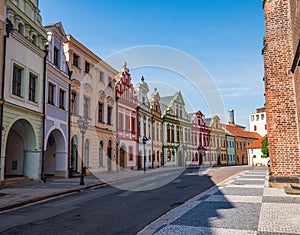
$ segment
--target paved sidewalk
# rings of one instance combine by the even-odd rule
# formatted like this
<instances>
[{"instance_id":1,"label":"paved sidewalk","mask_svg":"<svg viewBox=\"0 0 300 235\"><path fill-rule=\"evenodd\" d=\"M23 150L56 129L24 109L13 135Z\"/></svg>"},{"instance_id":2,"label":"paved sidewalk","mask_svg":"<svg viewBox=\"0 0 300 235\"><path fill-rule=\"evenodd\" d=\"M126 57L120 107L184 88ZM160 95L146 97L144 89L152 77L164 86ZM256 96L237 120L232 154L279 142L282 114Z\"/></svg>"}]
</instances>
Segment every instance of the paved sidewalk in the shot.
<instances>
[{"instance_id":1,"label":"paved sidewalk","mask_svg":"<svg viewBox=\"0 0 300 235\"><path fill-rule=\"evenodd\" d=\"M236 234L240 235L247 234L300 234L300 196L285 194L284 189L268 188L268 178L266 168L255 168L255 169L243 172L201 194L200 194L188 201L184 204L170 211L155 221L139 232L139 235L153 234L160 235L174 235L178 234L182 235L217 234L228 235Z\"/></svg>"},{"instance_id":2,"label":"paved sidewalk","mask_svg":"<svg viewBox=\"0 0 300 235\"><path fill-rule=\"evenodd\" d=\"M95 173L96 176L92 175L84 177L84 181L85 185L81 186L79 185L80 179L79 177L66 179L60 178L56 178L50 179L45 183L41 182L39 183L35 183L20 187L14 188L10 188L0 189L0 211L2 211L31 203L66 194L80 191L86 189L103 185L112 184L123 180L132 178L132 179L158 173L172 171L183 171L186 169L183 167L159 167L161 168L149 169L145 173L141 170L142 171L123 170L118 173L106 173L108 172Z\"/></svg>"}]
</instances>

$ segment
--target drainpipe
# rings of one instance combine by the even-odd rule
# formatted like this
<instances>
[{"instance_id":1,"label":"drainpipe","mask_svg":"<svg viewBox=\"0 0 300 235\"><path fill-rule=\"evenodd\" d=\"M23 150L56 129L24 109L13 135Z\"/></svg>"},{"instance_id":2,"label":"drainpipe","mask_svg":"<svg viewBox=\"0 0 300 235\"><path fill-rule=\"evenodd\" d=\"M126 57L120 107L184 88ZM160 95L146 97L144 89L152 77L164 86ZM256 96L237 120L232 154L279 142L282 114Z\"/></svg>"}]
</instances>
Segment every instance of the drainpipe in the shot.
<instances>
[{"instance_id":1,"label":"drainpipe","mask_svg":"<svg viewBox=\"0 0 300 235\"><path fill-rule=\"evenodd\" d=\"M66 64L68 72L69 79L70 81L69 86L68 97L69 95L68 104L68 178L74 177L73 176L72 167L71 150L71 127L70 129L71 123L71 94L72 96L71 89L71 84L73 71L71 71L69 67L67 61Z\"/></svg>"},{"instance_id":2,"label":"drainpipe","mask_svg":"<svg viewBox=\"0 0 300 235\"><path fill-rule=\"evenodd\" d=\"M43 107L42 120L43 118L42 125L42 153L41 172L41 179L44 183L46 182L46 178L44 176L44 161L45 155L44 157L45 139L45 133L46 109L46 98L45 94L46 88L46 75L47 61L48 49L48 45L45 45L45 51L44 49L45 54L43 62L43 100Z\"/></svg>"},{"instance_id":3,"label":"drainpipe","mask_svg":"<svg viewBox=\"0 0 300 235\"><path fill-rule=\"evenodd\" d=\"M154 143L153 139L154 141L154 125L153 127L154 124L153 113L151 117L152 127L152 140L150 141L152 141L151 145L152 149L152 169L154 169L154 160L155 156L153 144Z\"/></svg>"},{"instance_id":4,"label":"drainpipe","mask_svg":"<svg viewBox=\"0 0 300 235\"><path fill-rule=\"evenodd\" d=\"M13 30L13 26L12 22L8 19L6 19L6 25L5 23L6 31L6 35L4 35L3 40L3 50L2 77L2 84L0 98L0 108L1 106L0 115L0 166L2 171L4 171L4 166L5 165L1 166L2 150L2 136L3 118L4 100L4 94L5 76L6 57L6 49L7 37L8 39L12 30ZM1 174L0 176L0 181L1 179Z\"/></svg>"}]
</instances>

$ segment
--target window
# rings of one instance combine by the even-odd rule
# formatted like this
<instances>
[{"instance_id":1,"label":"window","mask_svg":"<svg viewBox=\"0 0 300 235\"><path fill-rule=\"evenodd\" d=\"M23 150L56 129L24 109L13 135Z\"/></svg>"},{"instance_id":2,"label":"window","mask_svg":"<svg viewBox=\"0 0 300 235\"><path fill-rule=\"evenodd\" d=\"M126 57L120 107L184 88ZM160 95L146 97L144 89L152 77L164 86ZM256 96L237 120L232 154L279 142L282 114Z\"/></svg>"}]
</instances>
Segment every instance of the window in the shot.
<instances>
[{"instance_id":1,"label":"window","mask_svg":"<svg viewBox=\"0 0 300 235\"><path fill-rule=\"evenodd\" d=\"M146 127L146 119L144 119L143 126L143 136L146 136L146 130L147 132Z\"/></svg>"},{"instance_id":2,"label":"window","mask_svg":"<svg viewBox=\"0 0 300 235\"><path fill-rule=\"evenodd\" d=\"M99 167L103 167L103 141L100 141L99 148Z\"/></svg>"},{"instance_id":3,"label":"window","mask_svg":"<svg viewBox=\"0 0 300 235\"><path fill-rule=\"evenodd\" d=\"M112 85L113 80L112 77L108 77L108 85L109 87L113 87L113 83Z\"/></svg>"},{"instance_id":4,"label":"window","mask_svg":"<svg viewBox=\"0 0 300 235\"><path fill-rule=\"evenodd\" d=\"M29 95L28 99L33 102L36 102L36 88L37 76L31 73L29 75Z\"/></svg>"},{"instance_id":5,"label":"window","mask_svg":"<svg viewBox=\"0 0 300 235\"><path fill-rule=\"evenodd\" d=\"M264 120L264 114L261 114L261 120Z\"/></svg>"},{"instance_id":6,"label":"window","mask_svg":"<svg viewBox=\"0 0 300 235\"><path fill-rule=\"evenodd\" d=\"M107 124L111 125L112 123L112 107L107 107Z\"/></svg>"},{"instance_id":7,"label":"window","mask_svg":"<svg viewBox=\"0 0 300 235\"><path fill-rule=\"evenodd\" d=\"M129 131L130 124L129 121L129 117L127 116L125 116L125 130L128 131Z\"/></svg>"},{"instance_id":8,"label":"window","mask_svg":"<svg viewBox=\"0 0 300 235\"><path fill-rule=\"evenodd\" d=\"M84 97L84 116L85 118L89 118L90 116L90 109L89 111L90 107L90 99L88 97Z\"/></svg>"},{"instance_id":9,"label":"window","mask_svg":"<svg viewBox=\"0 0 300 235\"><path fill-rule=\"evenodd\" d=\"M88 73L90 72L90 63L86 62L85 63L85 72Z\"/></svg>"},{"instance_id":10,"label":"window","mask_svg":"<svg viewBox=\"0 0 300 235\"><path fill-rule=\"evenodd\" d=\"M72 92L71 97L71 113L77 115L78 113L78 100L76 92Z\"/></svg>"},{"instance_id":11,"label":"window","mask_svg":"<svg viewBox=\"0 0 300 235\"><path fill-rule=\"evenodd\" d=\"M151 137L151 125L150 124L151 122L149 118L148 123L148 139L152 138Z\"/></svg>"},{"instance_id":12,"label":"window","mask_svg":"<svg viewBox=\"0 0 300 235\"><path fill-rule=\"evenodd\" d=\"M170 127L168 123L167 128L167 142L170 142L171 138L171 136L169 135L171 135L170 131Z\"/></svg>"},{"instance_id":13,"label":"window","mask_svg":"<svg viewBox=\"0 0 300 235\"><path fill-rule=\"evenodd\" d=\"M104 122L103 117L104 109L104 105L103 104L99 102L98 105L98 122Z\"/></svg>"},{"instance_id":14,"label":"window","mask_svg":"<svg viewBox=\"0 0 300 235\"><path fill-rule=\"evenodd\" d=\"M251 121L254 121L254 115L251 115Z\"/></svg>"},{"instance_id":15,"label":"window","mask_svg":"<svg viewBox=\"0 0 300 235\"><path fill-rule=\"evenodd\" d=\"M256 115L256 121L259 121L259 115Z\"/></svg>"},{"instance_id":16,"label":"window","mask_svg":"<svg viewBox=\"0 0 300 235\"><path fill-rule=\"evenodd\" d=\"M267 130L267 125L265 125L265 130Z\"/></svg>"},{"instance_id":17,"label":"window","mask_svg":"<svg viewBox=\"0 0 300 235\"><path fill-rule=\"evenodd\" d=\"M74 53L73 56L73 65L77 67L79 67L79 56L78 55Z\"/></svg>"},{"instance_id":18,"label":"window","mask_svg":"<svg viewBox=\"0 0 300 235\"><path fill-rule=\"evenodd\" d=\"M12 90L12 94L13 94L20 97L22 96L22 83L23 73L24 69L16 65L14 65L13 69L13 73Z\"/></svg>"},{"instance_id":19,"label":"window","mask_svg":"<svg viewBox=\"0 0 300 235\"><path fill-rule=\"evenodd\" d=\"M53 64L58 67L59 67L59 49L56 47L54 47Z\"/></svg>"},{"instance_id":20,"label":"window","mask_svg":"<svg viewBox=\"0 0 300 235\"><path fill-rule=\"evenodd\" d=\"M119 130L123 130L124 126L123 128L123 114L119 114L119 121L118 119L119 123Z\"/></svg>"},{"instance_id":21,"label":"window","mask_svg":"<svg viewBox=\"0 0 300 235\"><path fill-rule=\"evenodd\" d=\"M85 147L84 145L85 149L84 147L85 151L84 158L84 163L85 167L89 167L89 140L88 138L85 142Z\"/></svg>"},{"instance_id":22,"label":"window","mask_svg":"<svg viewBox=\"0 0 300 235\"><path fill-rule=\"evenodd\" d=\"M135 133L135 119L133 116L131 119L131 132L134 133Z\"/></svg>"},{"instance_id":23,"label":"window","mask_svg":"<svg viewBox=\"0 0 300 235\"><path fill-rule=\"evenodd\" d=\"M258 126L254 125L254 131L257 131L257 127Z\"/></svg>"},{"instance_id":24,"label":"window","mask_svg":"<svg viewBox=\"0 0 300 235\"><path fill-rule=\"evenodd\" d=\"M51 83L49 83L48 86L48 104L54 105L55 89L55 85Z\"/></svg>"},{"instance_id":25,"label":"window","mask_svg":"<svg viewBox=\"0 0 300 235\"><path fill-rule=\"evenodd\" d=\"M131 145L129 148L129 160L132 161L133 161L133 148Z\"/></svg>"},{"instance_id":26,"label":"window","mask_svg":"<svg viewBox=\"0 0 300 235\"><path fill-rule=\"evenodd\" d=\"M100 71L100 82L103 82L104 84L105 80L105 75L103 71Z\"/></svg>"},{"instance_id":27,"label":"window","mask_svg":"<svg viewBox=\"0 0 300 235\"><path fill-rule=\"evenodd\" d=\"M65 91L61 89L60 88L59 103L59 108L64 109L65 109Z\"/></svg>"}]
</instances>

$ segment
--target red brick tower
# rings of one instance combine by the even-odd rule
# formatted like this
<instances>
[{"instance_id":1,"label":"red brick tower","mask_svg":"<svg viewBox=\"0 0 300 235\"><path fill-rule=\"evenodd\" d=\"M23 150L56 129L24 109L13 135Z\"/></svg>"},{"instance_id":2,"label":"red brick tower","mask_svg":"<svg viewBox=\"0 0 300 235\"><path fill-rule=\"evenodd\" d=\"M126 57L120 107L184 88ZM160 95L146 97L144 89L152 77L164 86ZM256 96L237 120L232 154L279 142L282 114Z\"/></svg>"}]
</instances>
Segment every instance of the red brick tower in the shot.
<instances>
[{"instance_id":1,"label":"red brick tower","mask_svg":"<svg viewBox=\"0 0 300 235\"><path fill-rule=\"evenodd\" d=\"M271 162L271 172L270 181L279 182L299 182L300 176L300 136L299 132L300 122L300 67L298 67L300 49L298 45L300 37L300 0L263 0L265 18L266 36L265 36L263 53L265 74L264 78L265 86L266 105L269 146L269 150Z\"/></svg>"}]
</instances>

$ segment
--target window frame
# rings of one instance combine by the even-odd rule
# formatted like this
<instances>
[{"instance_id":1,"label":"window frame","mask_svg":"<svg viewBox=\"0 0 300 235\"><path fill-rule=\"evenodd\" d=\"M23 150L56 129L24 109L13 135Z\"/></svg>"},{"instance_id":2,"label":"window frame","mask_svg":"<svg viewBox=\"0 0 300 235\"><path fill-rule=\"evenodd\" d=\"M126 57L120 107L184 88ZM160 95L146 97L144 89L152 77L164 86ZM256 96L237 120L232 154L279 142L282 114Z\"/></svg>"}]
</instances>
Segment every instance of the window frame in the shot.
<instances>
[{"instance_id":1,"label":"window frame","mask_svg":"<svg viewBox=\"0 0 300 235\"><path fill-rule=\"evenodd\" d=\"M72 64L78 68L79 68L79 59L80 59L79 55L78 55L75 53L73 53L73 59Z\"/></svg>"},{"instance_id":2,"label":"window frame","mask_svg":"<svg viewBox=\"0 0 300 235\"><path fill-rule=\"evenodd\" d=\"M112 107L108 106L107 107L107 123L108 125L112 125Z\"/></svg>"},{"instance_id":3,"label":"window frame","mask_svg":"<svg viewBox=\"0 0 300 235\"><path fill-rule=\"evenodd\" d=\"M59 94L59 108L65 110L65 102L66 98L65 100L66 91L61 88L60 87Z\"/></svg>"},{"instance_id":4,"label":"window frame","mask_svg":"<svg viewBox=\"0 0 300 235\"><path fill-rule=\"evenodd\" d=\"M83 116L88 119L90 118L90 97L84 96L83 109L84 113L83 111Z\"/></svg>"},{"instance_id":5,"label":"window frame","mask_svg":"<svg viewBox=\"0 0 300 235\"><path fill-rule=\"evenodd\" d=\"M100 102L98 102L98 122L100 123L104 123L104 103ZM101 111L101 116L100 113L100 109ZM100 108L101 105L101 110Z\"/></svg>"},{"instance_id":6,"label":"window frame","mask_svg":"<svg viewBox=\"0 0 300 235\"><path fill-rule=\"evenodd\" d=\"M32 102L37 103L37 86L38 76L31 72L29 72L29 79L28 83L29 81L28 88L28 100L30 100ZM34 82L32 84L32 80L33 78ZM32 86L33 84L33 88Z\"/></svg>"},{"instance_id":7,"label":"window frame","mask_svg":"<svg viewBox=\"0 0 300 235\"><path fill-rule=\"evenodd\" d=\"M24 73L25 71L24 67L21 66L15 63L13 65L13 69L12 86L11 93L16 96L23 98L23 89L22 89L24 77ZM14 69L17 69L19 73L16 75L15 71L17 71ZM16 77L18 74L18 79L16 79Z\"/></svg>"},{"instance_id":8,"label":"window frame","mask_svg":"<svg viewBox=\"0 0 300 235\"><path fill-rule=\"evenodd\" d=\"M89 73L90 72L90 68L91 64L89 62L85 61L85 73Z\"/></svg>"},{"instance_id":9,"label":"window frame","mask_svg":"<svg viewBox=\"0 0 300 235\"><path fill-rule=\"evenodd\" d=\"M53 64L59 68L60 68L59 57L60 52L59 47L58 49L55 45L54 47L53 52Z\"/></svg>"},{"instance_id":10,"label":"window frame","mask_svg":"<svg viewBox=\"0 0 300 235\"><path fill-rule=\"evenodd\" d=\"M50 82L48 82L48 99L47 103L51 105L54 105L55 107L55 93L56 85ZM53 88L51 91L50 88ZM52 99L52 100L50 99L51 97Z\"/></svg>"}]
</instances>

